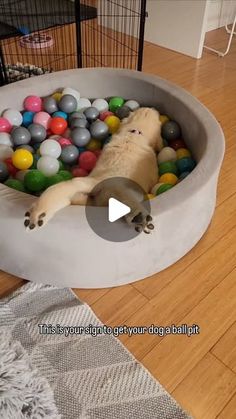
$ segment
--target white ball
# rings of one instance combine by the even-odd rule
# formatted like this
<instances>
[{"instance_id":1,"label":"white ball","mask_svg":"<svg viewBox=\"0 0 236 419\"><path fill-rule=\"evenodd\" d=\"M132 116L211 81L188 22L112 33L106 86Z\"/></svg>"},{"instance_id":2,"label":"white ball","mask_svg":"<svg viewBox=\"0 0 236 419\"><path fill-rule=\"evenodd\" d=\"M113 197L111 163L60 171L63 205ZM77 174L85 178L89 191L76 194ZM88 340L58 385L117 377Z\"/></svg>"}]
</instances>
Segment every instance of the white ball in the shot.
<instances>
[{"instance_id":1,"label":"white ball","mask_svg":"<svg viewBox=\"0 0 236 419\"><path fill-rule=\"evenodd\" d=\"M59 143L54 139L47 139L49 140L45 140L40 146L40 152L41 156L48 156L52 157L56 159L59 158L59 157L61 153L61 147Z\"/></svg>"},{"instance_id":2,"label":"white ball","mask_svg":"<svg viewBox=\"0 0 236 419\"><path fill-rule=\"evenodd\" d=\"M154 185L151 191L151 194L156 195L156 193L160 186L164 184L165 183L156 183L158 184Z\"/></svg>"},{"instance_id":3,"label":"white ball","mask_svg":"<svg viewBox=\"0 0 236 419\"><path fill-rule=\"evenodd\" d=\"M100 113L103 112L104 112L108 111L109 107L109 106L108 102L104 99L97 99L93 101L92 106L96 108Z\"/></svg>"},{"instance_id":4,"label":"white ball","mask_svg":"<svg viewBox=\"0 0 236 419\"><path fill-rule=\"evenodd\" d=\"M11 125L16 126L20 126L22 124L23 120L22 114L17 110L13 109L8 109L3 112L2 116L8 120L11 124Z\"/></svg>"},{"instance_id":5,"label":"white ball","mask_svg":"<svg viewBox=\"0 0 236 419\"><path fill-rule=\"evenodd\" d=\"M59 170L59 161L56 159L52 157L48 156L43 156L38 160L37 165L37 169L41 171L45 176L52 176L56 174Z\"/></svg>"},{"instance_id":6,"label":"white ball","mask_svg":"<svg viewBox=\"0 0 236 419\"><path fill-rule=\"evenodd\" d=\"M88 108L89 107L91 107L91 103L89 99L85 98L81 98L78 100L77 107L77 111L82 111Z\"/></svg>"},{"instance_id":7,"label":"white ball","mask_svg":"<svg viewBox=\"0 0 236 419\"><path fill-rule=\"evenodd\" d=\"M64 95L72 95L77 101L78 102L80 98L80 93L76 90L69 87L68 87L64 89L63 89L62 93L62 97Z\"/></svg>"},{"instance_id":8,"label":"white ball","mask_svg":"<svg viewBox=\"0 0 236 419\"><path fill-rule=\"evenodd\" d=\"M1 132L0 135L0 145L11 146L9 147L13 146L13 145L10 134L3 132Z\"/></svg>"},{"instance_id":9,"label":"white ball","mask_svg":"<svg viewBox=\"0 0 236 419\"><path fill-rule=\"evenodd\" d=\"M157 157L157 160L158 164L165 162L174 161L178 160L177 159L177 156L176 152L173 148L169 147L164 147L159 153Z\"/></svg>"},{"instance_id":10,"label":"white ball","mask_svg":"<svg viewBox=\"0 0 236 419\"><path fill-rule=\"evenodd\" d=\"M7 145L2 145L1 143L0 148L0 160L4 160L11 157L13 153L13 149L9 146Z\"/></svg>"},{"instance_id":11,"label":"white ball","mask_svg":"<svg viewBox=\"0 0 236 419\"><path fill-rule=\"evenodd\" d=\"M21 170L19 171L15 174L15 178L18 180L23 182L24 180L25 175L30 171L28 170Z\"/></svg>"},{"instance_id":12,"label":"white ball","mask_svg":"<svg viewBox=\"0 0 236 419\"><path fill-rule=\"evenodd\" d=\"M140 106L138 102L134 100L129 100L125 102L124 105L128 107L131 111L133 111L137 110Z\"/></svg>"}]
</instances>

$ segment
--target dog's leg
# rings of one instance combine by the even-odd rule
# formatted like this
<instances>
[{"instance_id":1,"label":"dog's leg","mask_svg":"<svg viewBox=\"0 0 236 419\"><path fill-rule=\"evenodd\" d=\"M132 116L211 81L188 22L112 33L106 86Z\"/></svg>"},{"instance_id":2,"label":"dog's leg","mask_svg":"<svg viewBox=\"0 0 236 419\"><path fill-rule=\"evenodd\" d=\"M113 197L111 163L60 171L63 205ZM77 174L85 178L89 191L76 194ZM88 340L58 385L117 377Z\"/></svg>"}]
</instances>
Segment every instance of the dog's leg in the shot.
<instances>
[{"instance_id":1,"label":"dog's leg","mask_svg":"<svg viewBox=\"0 0 236 419\"><path fill-rule=\"evenodd\" d=\"M71 180L54 185L47 189L38 199L31 209L24 214L26 218L24 222L25 227L32 231L36 227L41 227L45 225L53 216L56 212L74 202L74 198L78 193L85 194L89 194L94 187L96 186L97 182L94 178L87 177L85 178L75 178Z\"/></svg>"}]
</instances>

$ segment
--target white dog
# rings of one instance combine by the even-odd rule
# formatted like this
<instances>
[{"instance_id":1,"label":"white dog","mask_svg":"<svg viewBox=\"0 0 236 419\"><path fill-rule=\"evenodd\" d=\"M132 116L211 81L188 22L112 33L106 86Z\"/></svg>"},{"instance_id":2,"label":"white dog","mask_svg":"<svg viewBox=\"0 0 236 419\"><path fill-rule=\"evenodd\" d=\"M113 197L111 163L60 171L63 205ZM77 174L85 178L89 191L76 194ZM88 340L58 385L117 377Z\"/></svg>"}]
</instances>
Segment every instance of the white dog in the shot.
<instances>
[{"instance_id":1,"label":"white dog","mask_svg":"<svg viewBox=\"0 0 236 419\"><path fill-rule=\"evenodd\" d=\"M36 227L43 227L56 212L65 207L71 205L85 205L91 193L98 183L109 178L125 178L135 182L148 194L152 188L158 181L158 171L156 157L156 153L162 149L163 143L161 136L161 124L159 118L159 114L155 109L149 108L140 108L129 115L129 117L123 120L117 133L113 135L111 140L103 149L102 153L97 162L96 166L87 177L80 177L57 184L49 188L41 195L33 206L25 215L26 218L24 224L26 228L32 230ZM137 231L142 231L149 233L154 227L151 222L152 218L140 201L126 188L125 183L121 184L114 184L114 190L100 190L93 198L94 205L101 206L107 205L109 197L114 197L130 207L132 211L125 218L128 224L134 226Z\"/></svg>"}]
</instances>

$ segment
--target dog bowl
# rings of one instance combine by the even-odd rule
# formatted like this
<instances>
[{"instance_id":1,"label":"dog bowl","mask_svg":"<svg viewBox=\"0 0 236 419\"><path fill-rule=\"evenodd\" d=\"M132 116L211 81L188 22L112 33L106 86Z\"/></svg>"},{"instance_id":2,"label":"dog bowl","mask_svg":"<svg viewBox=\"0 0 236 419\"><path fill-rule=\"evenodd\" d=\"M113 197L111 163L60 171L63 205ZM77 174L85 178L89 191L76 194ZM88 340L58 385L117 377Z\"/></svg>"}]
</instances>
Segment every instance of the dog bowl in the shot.
<instances>
[{"instance_id":1,"label":"dog bowl","mask_svg":"<svg viewBox=\"0 0 236 419\"><path fill-rule=\"evenodd\" d=\"M25 97L31 94L45 96L63 87L69 86L80 91L81 96L93 98L116 96L135 99L142 105L155 106L162 113L167 113L173 119L179 122L183 131L183 136L198 165L189 176L172 189L150 201L155 230L149 236L143 233L129 241L112 243L101 238L92 231L87 222L84 207L70 206L56 214L46 227L30 233L26 231L23 225L24 214L36 198L21 192L16 191L0 184L0 269L31 281L69 287L96 288L122 285L147 277L164 269L173 264L190 250L200 239L206 230L213 216L216 200L217 181L224 153L224 138L222 130L213 115L197 100L184 90L160 78L129 70L97 69L78 69L54 73L23 81L0 88L1 98L0 111L12 107L20 110ZM117 221L119 229L129 228L121 221Z\"/></svg>"}]
</instances>

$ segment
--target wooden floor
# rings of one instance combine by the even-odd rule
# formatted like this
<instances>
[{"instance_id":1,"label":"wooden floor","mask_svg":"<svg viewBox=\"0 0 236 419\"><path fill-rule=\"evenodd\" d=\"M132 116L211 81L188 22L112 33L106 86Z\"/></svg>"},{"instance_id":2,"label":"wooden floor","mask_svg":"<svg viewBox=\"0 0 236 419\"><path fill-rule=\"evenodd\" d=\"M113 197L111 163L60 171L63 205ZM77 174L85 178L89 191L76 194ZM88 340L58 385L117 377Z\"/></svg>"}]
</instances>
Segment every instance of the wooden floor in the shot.
<instances>
[{"instance_id":1,"label":"wooden floor","mask_svg":"<svg viewBox=\"0 0 236 419\"><path fill-rule=\"evenodd\" d=\"M236 415L236 168L236 38L229 55L223 59L204 51L202 60L196 60L146 43L144 54L144 71L158 75L183 87L202 101L214 114L224 129L227 144L224 162L219 181L217 207L213 220L207 232L195 248L173 266L158 274L133 284L111 289L89 290L76 290L77 295L89 304L100 319L107 325L142 325L199 324L201 333L195 337L171 336L163 338L150 335L126 337L121 335L120 339L125 345L164 386L178 401L181 405L197 419L235 419ZM21 285L23 281L1 272L0 277L0 293L4 295ZM223 49L226 41L224 30L216 30L208 36L208 44Z\"/></svg>"}]
</instances>

